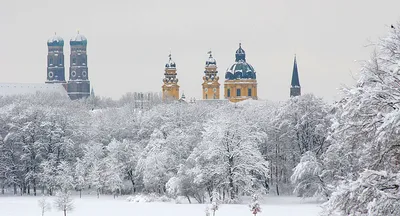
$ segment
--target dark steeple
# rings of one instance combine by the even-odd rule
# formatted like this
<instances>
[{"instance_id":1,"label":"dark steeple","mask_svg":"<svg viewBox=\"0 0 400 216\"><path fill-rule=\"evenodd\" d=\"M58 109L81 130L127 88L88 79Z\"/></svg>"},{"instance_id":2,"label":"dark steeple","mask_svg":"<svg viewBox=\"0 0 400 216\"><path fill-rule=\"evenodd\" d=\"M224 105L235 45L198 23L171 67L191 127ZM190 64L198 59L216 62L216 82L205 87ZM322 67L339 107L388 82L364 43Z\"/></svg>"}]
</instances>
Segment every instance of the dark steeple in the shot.
<instances>
[{"instance_id":1,"label":"dark steeple","mask_svg":"<svg viewBox=\"0 0 400 216\"><path fill-rule=\"evenodd\" d=\"M290 93L290 97L298 96L301 95L301 89L299 79L297 63L296 56L295 56L294 60L294 64L293 68L291 84Z\"/></svg>"}]
</instances>

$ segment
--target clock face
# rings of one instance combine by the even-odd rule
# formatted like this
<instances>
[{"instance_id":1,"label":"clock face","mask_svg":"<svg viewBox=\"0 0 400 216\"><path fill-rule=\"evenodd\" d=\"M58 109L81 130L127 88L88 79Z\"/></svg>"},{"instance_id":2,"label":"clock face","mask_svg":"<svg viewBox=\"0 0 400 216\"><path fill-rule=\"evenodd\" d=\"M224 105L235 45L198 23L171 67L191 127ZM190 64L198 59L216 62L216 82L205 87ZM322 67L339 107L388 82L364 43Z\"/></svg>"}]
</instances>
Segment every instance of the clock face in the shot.
<instances>
[{"instance_id":1,"label":"clock face","mask_svg":"<svg viewBox=\"0 0 400 216\"><path fill-rule=\"evenodd\" d=\"M87 77L87 72L85 71L83 71L82 74L83 77Z\"/></svg>"},{"instance_id":2,"label":"clock face","mask_svg":"<svg viewBox=\"0 0 400 216\"><path fill-rule=\"evenodd\" d=\"M217 90L216 88L213 88L213 89L214 94Z\"/></svg>"},{"instance_id":3,"label":"clock face","mask_svg":"<svg viewBox=\"0 0 400 216\"><path fill-rule=\"evenodd\" d=\"M76 76L76 72L74 71L72 71L71 74L72 77L75 77Z\"/></svg>"},{"instance_id":4,"label":"clock face","mask_svg":"<svg viewBox=\"0 0 400 216\"><path fill-rule=\"evenodd\" d=\"M205 88L204 91L207 92L208 92L208 88Z\"/></svg>"},{"instance_id":5,"label":"clock face","mask_svg":"<svg viewBox=\"0 0 400 216\"><path fill-rule=\"evenodd\" d=\"M48 74L49 78L53 78L54 77L54 73L50 71Z\"/></svg>"}]
</instances>

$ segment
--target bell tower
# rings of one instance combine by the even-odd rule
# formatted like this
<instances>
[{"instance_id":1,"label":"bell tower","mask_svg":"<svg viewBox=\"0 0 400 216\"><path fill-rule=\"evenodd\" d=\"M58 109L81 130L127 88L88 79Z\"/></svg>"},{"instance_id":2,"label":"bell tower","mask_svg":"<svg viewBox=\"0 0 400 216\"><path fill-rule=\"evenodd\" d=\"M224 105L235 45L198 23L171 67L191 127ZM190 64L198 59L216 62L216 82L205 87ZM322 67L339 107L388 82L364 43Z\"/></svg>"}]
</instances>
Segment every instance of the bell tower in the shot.
<instances>
[{"instance_id":1,"label":"bell tower","mask_svg":"<svg viewBox=\"0 0 400 216\"><path fill-rule=\"evenodd\" d=\"M85 36L80 34L78 30L77 35L70 40L70 45L71 49L70 60L69 79L68 84L68 95L72 100L77 99L86 98L90 96L90 82L88 77L87 54L87 40Z\"/></svg>"},{"instance_id":2,"label":"bell tower","mask_svg":"<svg viewBox=\"0 0 400 216\"><path fill-rule=\"evenodd\" d=\"M208 52L209 56L208 60L206 61L202 87L203 89L203 100L216 99L220 99L220 85L218 81L219 79L217 68L216 61L213 57L211 51Z\"/></svg>"},{"instance_id":3,"label":"bell tower","mask_svg":"<svg viewBox=\"0 0 400 216\"><path fill-rule=\"evenodd\" d=\"M169 59L166 65L165 66L165 72L164 74L165 78L163 79L162 92L162 97L164 101L171 100L178 100L179 98L179 88L177 75L175 62L171 59L171 54L169 54Z\"/></svg>"},{"instance_id":4,"label":"bell tower","mask_svg":"<svg viewBox=\"0 0 400 216\"><path fill-rule=\"evenodd\" d=\"M46 83L66 83L65 78L64 54L63 52L64 40L60 36L55 35L48 39L47 44L48 48L47 63L47 76Z\"/></svg>"}]
</instances>

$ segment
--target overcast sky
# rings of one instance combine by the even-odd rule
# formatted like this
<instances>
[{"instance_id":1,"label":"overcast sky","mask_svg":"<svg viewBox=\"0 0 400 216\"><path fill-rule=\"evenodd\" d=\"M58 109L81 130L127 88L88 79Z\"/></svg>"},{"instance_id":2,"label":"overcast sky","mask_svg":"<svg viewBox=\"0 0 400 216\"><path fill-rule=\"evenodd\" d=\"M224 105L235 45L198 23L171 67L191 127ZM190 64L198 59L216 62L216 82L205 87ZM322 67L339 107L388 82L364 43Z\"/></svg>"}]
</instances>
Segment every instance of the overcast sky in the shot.
<instances>
[{"instance_id":1,"label":"overcast sky","mask_svg":"<svg viewBox=\"0 0 400 216\"><path fill-rule=\"evenodd\" d=\"M332 1L310 0L204 0L197 1L183 0L115 0L111 1L55 0L0 0L0 82L25 83L43 83L46 79L47 39L56 32L66 40L64 49L67 80L70 49L69 40L78 30L88 38L88 56L89 78L97 95L119 98L126 92L141 91L161 91L165 63L171 49L173 59L177 65L180 89L189 97L200 98L202 93L201 87L203 72L208 50L212 50L218 66L221 83L221 95L223 95L223 83L225 71L234 61L234 54L240 41L247 56L247 62L253 65L257 73L258 89L259 98L280 101L288 98L294 56L296 52L303 93L313 93L330 101L338 99L338 90L343 84L348 85L353 83L360 65L353 60L369 59L371 48L364 47L371 41L375 41L386 33L390 24L399 21L400 0L342 0Z\"/></svg>"}]
</instances>

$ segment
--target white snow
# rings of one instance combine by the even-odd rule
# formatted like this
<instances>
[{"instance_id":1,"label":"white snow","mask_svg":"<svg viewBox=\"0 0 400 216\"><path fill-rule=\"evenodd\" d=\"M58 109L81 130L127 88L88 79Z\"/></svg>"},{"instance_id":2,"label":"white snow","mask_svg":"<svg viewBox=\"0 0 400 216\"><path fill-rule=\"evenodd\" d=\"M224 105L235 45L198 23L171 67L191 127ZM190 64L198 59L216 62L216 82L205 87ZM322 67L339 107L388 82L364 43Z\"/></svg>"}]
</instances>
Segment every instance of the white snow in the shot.
<instances>
[{"instance_id":1,"label":"white snow","mask_svg":"<svg viewBox=\"0 0 400 216\"><path fill-rule=\"evenodd\" d=\"M113 216L127 215L144 216L201 216L205 215L205 211L207 204L181 204L156 202L152 203L128 202L125 197L121 197L114 199L110 196L103 196L98 199L95 197L83 197L80 200L79 197L73 197L74 211L66 213L69 216ZM258 216L317 216L320 209L319 204L293 197L268 197L262 201L261 207L262 211ZM38 202L42 196L34 197L22 197L16 196L14 197L0 197L0 215L9 216L17 216L40 215L41 211ZM218 211L216 212L216 216L252 216L248 204L221 204ZM58 211L54 207L54 201L55 197L51 197L47 200L52 204L52 210L43 214L46 216L59 216L64 214Z\"/></svg>"},{"instance_id":2,"label":"white snow","mask_svg":"<svg viewBox=\"0 0 400 216\"><path fill-rule=\"evenodd\" d=\"M87 39L85 36L78 33L76 36L71 39L71 41L86 41Z\"/></svg>"},{"instance_id":3,"label":"white snow","mask_svg":"<svg viewBox=\"0 0 400 216\"><path fill-rule=\"evenodd\" d=\"M57 42L63 41L63 38L57 35L55 35L53 36L48 39L48 43Z\"/></svg>"}]
</instances>

